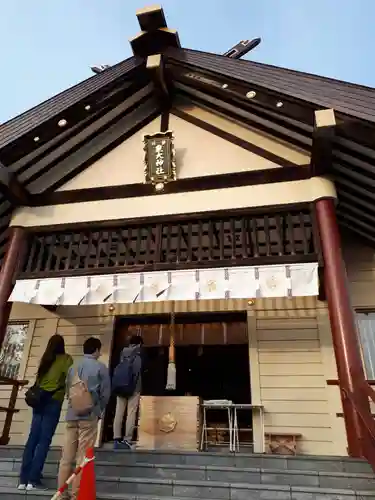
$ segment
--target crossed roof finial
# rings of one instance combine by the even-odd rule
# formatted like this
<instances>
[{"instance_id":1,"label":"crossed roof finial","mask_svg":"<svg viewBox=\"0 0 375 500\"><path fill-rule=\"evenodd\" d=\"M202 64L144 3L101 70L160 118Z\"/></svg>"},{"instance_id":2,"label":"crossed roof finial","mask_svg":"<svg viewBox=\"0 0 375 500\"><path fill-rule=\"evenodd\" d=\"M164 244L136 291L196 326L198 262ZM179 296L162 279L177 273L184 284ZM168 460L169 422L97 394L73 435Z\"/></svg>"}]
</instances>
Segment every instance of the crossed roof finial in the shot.
<instances>
[{"instance_id":1,"label":"crossed roof finial","mask_svg":"<svg viewBox=\"0 0 375 500\"><path fill-rule=\"evenodd\" d=\"M169 47L173 47L180 48L180 43L177 31L172 29L168 28L163 9L160 5L155 5L136 10L136 13L141 30L139 34L129 40L133 51L134 55L144 57L155 54L162 53Z\"/></svg>"}]
</instances>

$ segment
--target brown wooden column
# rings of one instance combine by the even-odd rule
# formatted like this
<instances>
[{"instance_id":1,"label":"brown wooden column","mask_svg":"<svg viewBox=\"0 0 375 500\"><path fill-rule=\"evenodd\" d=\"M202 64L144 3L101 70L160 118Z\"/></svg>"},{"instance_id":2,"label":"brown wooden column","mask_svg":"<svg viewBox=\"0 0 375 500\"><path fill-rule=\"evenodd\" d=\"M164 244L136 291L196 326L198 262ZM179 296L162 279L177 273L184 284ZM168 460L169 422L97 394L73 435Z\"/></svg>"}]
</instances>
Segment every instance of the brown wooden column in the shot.
<instances>
[{"instance_id":1,"label":"brown wooden column","mask_svg":"<svg viewBox=\"0 0 375 500\"><path fill-rule=\"evenodd\" d=\"M26 245L26 231L20 227L11 227L9 230L9 238L8 247L1 266L0 275L0 348L1 348L5 335L11 309L11 305L8 300L11 293L19 271L23 264L24 252Z\"/></svg>"},{"instance_id":2,"label":"brown wooden column","mask_svg":"<svg viewBox=\"0 0 375 500\"><path fill-rule=\"evenodd\" d=\"M324 260L325 289L327 298L335 356L336 360L348 442L348 451L350 456L357 457L363 456L361 439L363 435L361 422L353 406L345 395L345 391L356 392L362 409L370 414L369 401L362 388L365 381L365 377L358 337L354 311L351 305L346 270L342 254L339 231L336 216L334 199L323 199L316 202L316 211Z\"/></svg>"}]
</instances>

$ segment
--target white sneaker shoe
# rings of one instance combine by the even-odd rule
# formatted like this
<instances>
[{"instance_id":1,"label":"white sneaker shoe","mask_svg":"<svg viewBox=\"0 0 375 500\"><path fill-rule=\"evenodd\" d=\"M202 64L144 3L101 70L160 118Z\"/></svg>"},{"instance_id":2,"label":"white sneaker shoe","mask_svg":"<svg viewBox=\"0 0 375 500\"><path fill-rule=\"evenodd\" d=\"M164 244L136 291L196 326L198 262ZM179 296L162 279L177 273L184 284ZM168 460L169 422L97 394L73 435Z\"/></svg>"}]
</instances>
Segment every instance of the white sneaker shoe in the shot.
<instances>
[{"instance_id":1,"label":"white sneaker shoe","mask_svg":"<svg viewBox=\"0 0 375 500\"><path fill-rule=\"evenodd\" d=\"M26 491L38 490L41 491L46 491L48 488L42 484L34 484L29 483L26 487Z\"/></svg>"},{"instance_id":2,"label":"white sneaker shoe","mask_svg":"<svg viewBox=\"0 0 375 500\"><path fill-rule=\"evenodd\" d=\"M17 488L18 490L22 490L22 491L26 490L27 487L26 484L24 484L20 483Z\"/></svg>"}]
</instances>

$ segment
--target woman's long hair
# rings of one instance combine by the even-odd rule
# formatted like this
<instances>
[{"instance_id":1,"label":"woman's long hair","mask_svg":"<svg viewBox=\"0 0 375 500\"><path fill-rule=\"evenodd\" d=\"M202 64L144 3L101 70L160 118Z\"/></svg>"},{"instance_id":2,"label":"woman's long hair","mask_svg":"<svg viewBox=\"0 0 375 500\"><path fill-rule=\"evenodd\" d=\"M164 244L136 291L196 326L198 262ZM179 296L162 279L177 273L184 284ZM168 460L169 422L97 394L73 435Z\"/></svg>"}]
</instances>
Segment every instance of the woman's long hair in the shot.
<instances>
[{"instance_id":1,"label":"woman's long hair","mask_svg":"<svg viewBox=\"0 0 375 500\"><path fill-rule=\"evenodd\" d=\"M41 359L37 373L37 378L39 379L45 375L49 370L55 361L57 356L65 353L65 343L64 339L61 335L55 334L49 340L45 351Z\"/></svg>"}]
</instances>

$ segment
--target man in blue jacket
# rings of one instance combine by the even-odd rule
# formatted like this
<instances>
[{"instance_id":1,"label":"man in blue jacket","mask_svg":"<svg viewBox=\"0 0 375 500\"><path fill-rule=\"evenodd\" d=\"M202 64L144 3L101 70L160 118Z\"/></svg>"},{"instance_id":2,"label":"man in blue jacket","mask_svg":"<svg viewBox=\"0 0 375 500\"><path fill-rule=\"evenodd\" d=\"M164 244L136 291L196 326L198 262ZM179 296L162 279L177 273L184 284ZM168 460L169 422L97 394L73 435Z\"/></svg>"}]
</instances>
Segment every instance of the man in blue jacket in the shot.
<instances>
[{"instance_id":1,"label":"man in blue jacket","mask_svg":"<svg viewBox=\"0 0 375 500\"><path fill-rule=\"evenodd\" d=\"M65 435L58 475L58 487L60 488L70 476L73 471L73 464L81 465L86 453L87 449L95 445L98 429L98 423L102 416L108 403L111 391L110 386L110 379L108 369L104 364L98 361L101 349L101 342L98 338L91 337L84 342L83 349L84 356L70 368L67 378L67 390L68 400L75 379L79 379L90 394L92 402L92 405L89 411L83 415L76 412L72 406L72 402L69 400L66 418L66 426ZM76 500L80 477L78 476L72 484L72 499Z\"/></svg>"}]
</instances>

